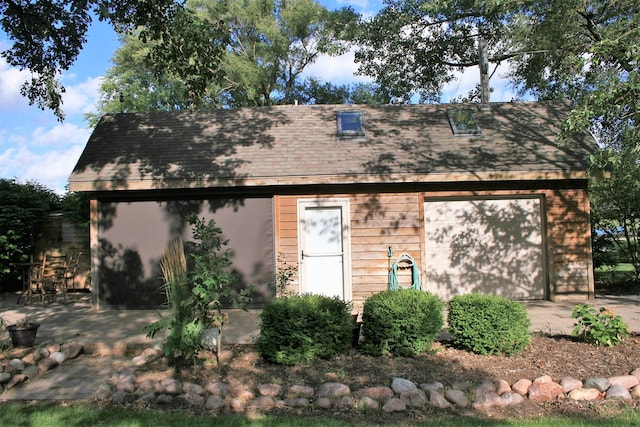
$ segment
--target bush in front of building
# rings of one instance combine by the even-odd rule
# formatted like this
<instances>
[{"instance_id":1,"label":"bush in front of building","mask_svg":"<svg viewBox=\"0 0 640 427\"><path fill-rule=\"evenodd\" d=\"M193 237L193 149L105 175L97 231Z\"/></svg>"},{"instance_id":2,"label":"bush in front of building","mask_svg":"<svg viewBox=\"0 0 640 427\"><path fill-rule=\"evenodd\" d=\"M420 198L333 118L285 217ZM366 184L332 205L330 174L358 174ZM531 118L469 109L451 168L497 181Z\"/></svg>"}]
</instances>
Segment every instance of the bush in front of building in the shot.
<instances>
[{"instance_id":1,"label":"bush in front of building","mask_svg":"<svg viewBox=\"0 0 640 427\"><path fill-rule=\"evenodd\" d=\"M390 290L372 295L364 303L362 320L363 352L373 355L383 355L390 354L401 356L413 357L430 349L435 338L442 328L444 323L444 302L438 297L428 292L411 289L401 289L399 290Z\"/></svg>"},{"instance_id":2,"label":"bush in front of building","mask_svg":"<svg viewBox=\"0 0 640 427\"><path fill-rule=\"evenodd\" d=\"M353 323L349 305L340 299L319 295L307 295L299 296L295 295L275 299L266 304L261 314L260 336L257 343L257 348L260 355L264 360L274 363L288 365L296 365L308 362L316 358L328 359L336 354L342 353L350 348L353 334Z\"/></svg>"},{"instance_id":3,"label":"bush in front of building","mask_svg":"<svg viewBox=\"0 0 640 427\"><path fill-rule=\"evenodd\" d=\"M531 338L529 332L530 322L524 304L501 296L473 294L455 296L449 303L449 312L448 316L449 330L453 334L454 344L480 355L514 355L520 353L530 342Z\"/></svg>"}]
</instances>

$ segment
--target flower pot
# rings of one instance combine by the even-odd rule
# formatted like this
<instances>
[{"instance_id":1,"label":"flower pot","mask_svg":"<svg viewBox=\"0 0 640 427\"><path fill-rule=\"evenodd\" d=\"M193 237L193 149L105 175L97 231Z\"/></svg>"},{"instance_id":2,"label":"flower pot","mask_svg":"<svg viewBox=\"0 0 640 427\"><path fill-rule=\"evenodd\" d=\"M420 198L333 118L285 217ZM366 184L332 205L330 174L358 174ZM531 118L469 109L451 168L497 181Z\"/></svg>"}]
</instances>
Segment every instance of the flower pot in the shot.
<instances>
[{"instance_id":1,"label":"flower pot","mask_svg":"<svg viewBox=\"0 0 640 427\"><path fill-rule=\"evenodd\" d=\"M9 333L12 344L15 347L29 347L33 346L35 341L37 330L41 324L35 323L25 323L27 324L13 325L6 326Z\"/></svg>"}]
</instances>

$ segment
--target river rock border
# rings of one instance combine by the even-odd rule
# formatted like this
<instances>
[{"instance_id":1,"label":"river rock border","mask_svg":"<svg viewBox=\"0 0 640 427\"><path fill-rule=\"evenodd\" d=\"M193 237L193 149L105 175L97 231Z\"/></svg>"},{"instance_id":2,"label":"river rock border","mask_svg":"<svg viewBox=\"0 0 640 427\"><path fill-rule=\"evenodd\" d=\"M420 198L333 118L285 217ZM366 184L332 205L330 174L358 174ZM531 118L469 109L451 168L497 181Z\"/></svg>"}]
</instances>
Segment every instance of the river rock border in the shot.
<instances>
[{"instance_id":1,"label":"river rock border","mask_svg":"<svg viewBox=\"0 0 640 427\"><path fill-rule=\"evenodd\" d=\"M136 380L135 369L160 356L158 349L146 349L140 355L133 358L130 366L104 381L94 395L95 400L108 401L118 404L129 404L137 401L147 405L181 404L186 406L215 412L228 411L239 413L258 411L267 411L274 408L296 409L309 407L344 410L360 409L365 410L380 410L386 413L400 412L429 405L440 408L460 407L465 408L471 407L479 411L520 404L526 399L537 404L558 399L580 401L640 399L640 368L626 374L604 378L589 378L582 380L567 376L557 381L546 375L533 379L521 379L512 384L504 380L488 381L478 384L467 382L446 385L439 382L417 384L406 378L394 378L388 386L370 387L354 391L346 384L335 382L324 383L317 389L302 385L294 385L285 389L277 384L261 384L255 390L244 387L234 387L222 382L211 382L203 385L189 382L181 382L173 378Z\"/></svg>"},{"instance_id":2,"label":"river rock border","mask_svg":"<svg viewBox=\"0 0 640 427\"><path fill-rule=\"evenodd\" d=\"M50 343L43 344L32 350L27 352L25 356L12 358L4 365L0 367L0 387L4 390L8 390L58 366L66 361L74 359L85 352L84 344L75 342L69 342L64 344Z\"/></svg>"}]
</instances>

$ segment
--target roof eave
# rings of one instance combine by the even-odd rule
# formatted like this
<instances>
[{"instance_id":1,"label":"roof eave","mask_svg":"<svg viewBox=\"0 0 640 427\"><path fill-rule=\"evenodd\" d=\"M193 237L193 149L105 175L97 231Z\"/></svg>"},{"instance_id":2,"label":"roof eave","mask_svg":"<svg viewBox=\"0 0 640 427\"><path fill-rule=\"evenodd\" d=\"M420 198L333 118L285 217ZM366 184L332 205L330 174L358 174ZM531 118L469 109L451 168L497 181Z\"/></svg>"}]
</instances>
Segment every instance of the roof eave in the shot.
<instances>
[{"instance_id":1,"label":"roof eave","mask_svg":"<svg viewBox=\"0 0 640 427\"><path fill-rule=\"evenodd\" d=\"M321 185L377 184L400 183L432 183L471 182L557 180L583 180L588 178L587 171L576 171L488 172L462 172L421 174L349 175L321 175L299 176L255 177L191 180L187 181L180 179L144 179L123 181L119 180L95 180L69 179L69 190L78 192L147 190L172 189L225 188Z\"/></svg>"}]
</instances>

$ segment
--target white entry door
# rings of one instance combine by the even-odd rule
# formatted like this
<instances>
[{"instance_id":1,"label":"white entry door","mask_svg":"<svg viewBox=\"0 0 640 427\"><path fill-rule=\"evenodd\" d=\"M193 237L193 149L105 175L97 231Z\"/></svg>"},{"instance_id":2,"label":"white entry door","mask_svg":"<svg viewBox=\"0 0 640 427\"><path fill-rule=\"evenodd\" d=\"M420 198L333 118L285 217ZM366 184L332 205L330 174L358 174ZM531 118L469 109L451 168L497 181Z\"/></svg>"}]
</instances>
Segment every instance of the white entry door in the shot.
<instances>
[{"instance_id":1,"label":"white entry door","mask_svg":"<svg viewBox=\"0 0 640 427\"><path fill-rule=\"evenodd\" d=\"M351 296L349 274L350 264L349 260L348 205L348 200L300 200L298 206L299 230L300 292L318 294L350 300Z\"/></svg>"}]
</instances>

